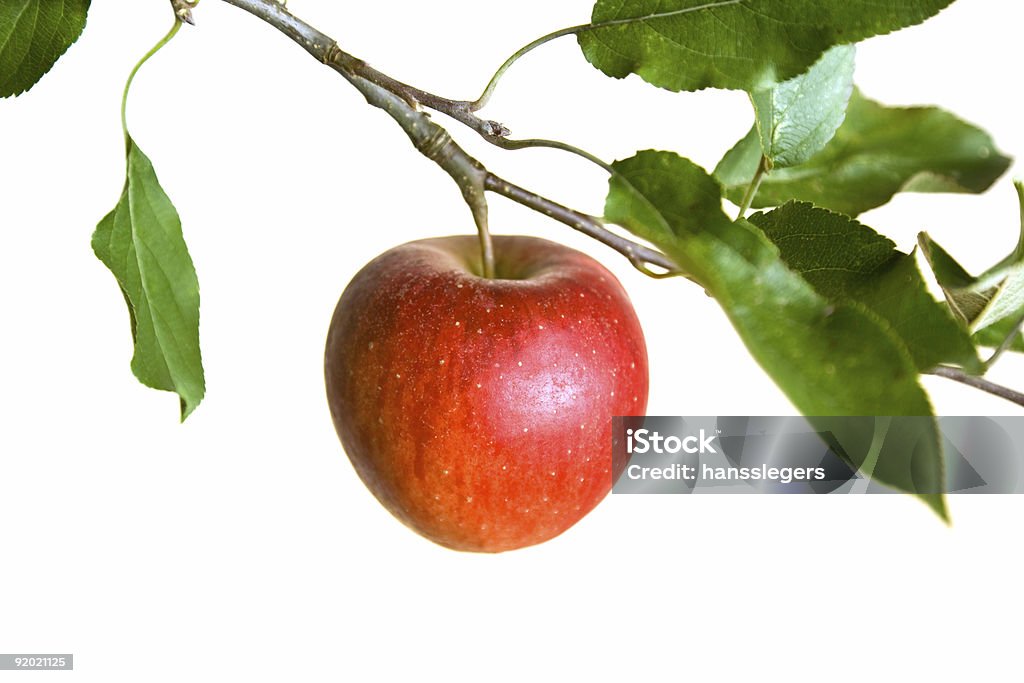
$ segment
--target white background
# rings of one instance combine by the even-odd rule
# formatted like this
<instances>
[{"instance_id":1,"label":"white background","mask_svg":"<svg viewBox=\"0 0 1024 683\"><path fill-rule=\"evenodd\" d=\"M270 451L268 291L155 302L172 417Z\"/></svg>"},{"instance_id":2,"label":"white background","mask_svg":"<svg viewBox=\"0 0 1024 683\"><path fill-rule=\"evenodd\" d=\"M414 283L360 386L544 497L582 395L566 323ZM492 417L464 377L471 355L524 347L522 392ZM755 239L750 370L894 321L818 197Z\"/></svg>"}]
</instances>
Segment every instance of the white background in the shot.
<instances>
[{"instance_id":1,"label":"white background","mask_svg":"<svg viewBox=\"0 0 1024 683\"><path fill-rule=\"evenodd\" d=\"M3 313L0 362L0 652L74 652L76 671L34 676L86 681L273 680L680 680L840 680L912 678L1002 680L1019 677L1023 500L1019 497L954 497L950 529L910 497L611 497L577 527L546 545L496 556L462 555L431 545L394 521L361 485L338 444L323 397L322 344L336 298L359 267L382 250L411 239L473 230L452 181L415 153L396 125L289 41L233 7L207 0L196 10L197 22L142 71L130 104L130 126L181 214L202 287L202 336L209 396L185 426L177 425L177 397L144 389L131 377L128 317L114 281L89 250L92 227L117 201L124 173L117 105L129 66L169 27L166 1L106 0L95 3L85 36L33 92L0 105L0 279ZM536 51L511 70L487 112L521 137L544 136L574 143L610 160L647 148L675 149L709 168L751 124L750 109L742 93L671 94L631 80L611 81L585 63L571 37ZM503 57L538 35L588 18L588 1L338 3L292 0L290 8L384 71L445 95L473 98ZM789 414L794 409L750 358L714 303L692 284L646 280L615 253L496 197L491 205L494 231L543 235L591 252L615 270L632 296L647 334L652 371L651 414ZM1024 13L1017 2L963 1L924 26L868 42L860 52L859 82L869 96L899 104L938 103L991 131L1005 152L1024 154L1016 80ZM1017 203L1008 180L983 197L904 197L863 219L910 250L918 230L927 229L973 271L1006 255L1017 237ZM456 137L498 173L586 211L600 212L607 180L588 164L553 151L497 151L452 124ZM941 414L1014 414L1014 406L940 380L926 383ZM995 370L994 378L1024 388L1024 363L1014 357Z\"/></svg>"}]
</instances>

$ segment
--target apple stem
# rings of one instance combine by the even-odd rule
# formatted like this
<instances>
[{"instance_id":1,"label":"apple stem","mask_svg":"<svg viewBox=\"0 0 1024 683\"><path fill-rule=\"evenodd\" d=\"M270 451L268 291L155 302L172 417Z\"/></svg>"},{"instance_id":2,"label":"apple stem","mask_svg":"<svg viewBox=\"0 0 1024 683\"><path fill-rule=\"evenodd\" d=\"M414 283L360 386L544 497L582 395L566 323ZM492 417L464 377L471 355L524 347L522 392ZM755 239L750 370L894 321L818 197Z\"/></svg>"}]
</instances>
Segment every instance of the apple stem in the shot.
<instances>
[{"instance_id":1,"label":"apple stem","mask_svg":"<svg viewBox=\"0 0 1024 683\"><path fill-rule=\"evenodd\" d=\"M493 144L514 149L518 143L504 140L510 131L500 124L479 118L473 113L472 104L439 97L405 84L382 73L341 49L336 41L295 16L275 0L222 0L246 11L276 28L302 47L314 58L338 72L366 98L367 102L389 114L407 134L417 150L443 168L458 185L474 216L480 236L484 275L491 277L494 271L494 255L487 223L486 191L493 191L584 233L621 253L640 271L653 277L663 277L682 274L675 263L665 254L627 239L609 231L600 220L572 210L510 183L491 173L478 161L452 140L448 132L421 110L421 106L446 114L476 131ZM665 272L653 273L648 266L653 266ZM537 146L534 141L524 141L525 146Z\"/></svg>"},{"instance_id":2,"label":"apple stem","mask_svg":"<svg viewBox=\"0 0 1024 683\"><path fill-rule=\"evenodd\" d=\"M474 198L466 197L472 211L478 232L481 252L482 277L493 280L496 276L495 257L492 238L489 230L488 207L484 192L482 191Z\"/></svg>"}]
</instances>

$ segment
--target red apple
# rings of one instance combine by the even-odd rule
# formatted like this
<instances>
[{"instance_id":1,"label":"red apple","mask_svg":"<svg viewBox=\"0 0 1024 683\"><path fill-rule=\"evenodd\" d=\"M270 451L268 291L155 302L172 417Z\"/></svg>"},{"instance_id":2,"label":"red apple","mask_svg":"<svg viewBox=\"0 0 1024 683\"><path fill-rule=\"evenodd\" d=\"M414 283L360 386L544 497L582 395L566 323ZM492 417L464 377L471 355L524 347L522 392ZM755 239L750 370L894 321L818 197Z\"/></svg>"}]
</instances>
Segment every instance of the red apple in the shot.
<instances>
[{"instance_id":1,"label":"red apple","mask_svg":"<svg viewBox=\"0 0 1024 683\"><path fill-rule=\"evenodd\" d=\"M496 552L537 544L558 535L580 520L604 498L613 484L611 417L644 414L648 390L647 354L640 325L624 290L612 274L588 256L550 241L525 237L494 237L497 279L481 278L478 240L469 236L431 239L404 244L377 257L357 274L340 298L330 326L325 355L326 386L331 413L342 444L362 480L386 508L415 531L440 544L458 550Z\"/></svg>"}]
</instances>

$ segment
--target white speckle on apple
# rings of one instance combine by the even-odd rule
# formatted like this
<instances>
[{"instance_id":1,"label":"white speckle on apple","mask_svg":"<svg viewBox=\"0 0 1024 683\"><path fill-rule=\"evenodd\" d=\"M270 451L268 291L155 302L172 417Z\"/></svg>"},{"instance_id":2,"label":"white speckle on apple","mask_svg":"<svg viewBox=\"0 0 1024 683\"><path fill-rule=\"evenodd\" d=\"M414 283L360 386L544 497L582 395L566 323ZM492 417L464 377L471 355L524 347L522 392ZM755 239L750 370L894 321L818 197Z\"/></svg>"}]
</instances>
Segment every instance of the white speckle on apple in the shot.
<instances>
[{"instance_id":1,"label":"white speckle on apple","mask_svg":"<svg viewBox=\"0 0 1024 683\"><path fill-rule=\"evenodd\" d=\"M570 447L567 451L568 454L572 454L572 450Z\"/></svg>"},{"instance_id":2,"label":"white speckle on apple","mask_svg":"<svg viewBox=\"0 0 1024 683\"><path fill-rule=\"evenodd\" d=\"M461 325L460 321L456 321L455 324L456 327L459 327Z\"/></svg>"},{"instance_id":3,"label":"white speckle on apple","mask_svg":"<svg viewBox=\"0 0 1024 683\"><path fill-rule=\"evenodd\" d=\"M550 476L555 477L556 475L556 471L552 470L551 472L550 470Z\"/></svg>"},{"instance_id":4,"label":"white speckle on apple","mask_svg":"<svg viewBox=\"0 0 1024 683\"><path fill-rule=\"evenodd\" d=\"M539 330L544 330L544 326L542 325L538 325Z\"/></svg>"},{"instance_id":5,"label":"white speckle on apple","mask_svg":"<svg viewBox=\"0 0 1024 683\"><path fill-rule=\"evenodd\" d=\"M530 430L526 427L524 427L523 430L524 433L526 433Z\"/></svg>"},{"instance_id":6,"label":"white speckle on apple","mask_svg":"<svg viewBox=\"0 0 1024 683\"><path fill-rule=\"evenodd\" d=\"M482 384L481 383L477 383L476 386L478 389L482 388Z\"/></svg>"},{"instance_id":7,"label":"white speckle on apple","mask_svg":"<svg viewBox=\"0 0 1024 683\"><path fill-rule=\"evenodd\" d=\"M436 494L434 496L434 500L437 501L441 500L440 499L440 495Z\"/></svg>"},{"instance_id":8,"label":"white speckle on apple","mask_svg":"<svg viewBox=\"0 0 1024 683\"><path fill-rule=\"evenodd\" d=\"M396 373L395 377L398 379L401 379L401 374L397 373Z\"/></svg>"},{"instance_id":9,"label":"white speckle on apple","mask_svg":"<svg viewBox=\"0 0 1024 683\"><path fill-rule=\"evenodd\" d=\"M614 397L615 396L615 392L613 391L611 392L610 393L610 397Z\"/></svg>"},{"instance_id":10,"label":"white speckle on apple","mask_svg":"<svg viewBox=\"0 0 1024 683\"><path fill-rule=\"evenodd\" d=\"M374 348L374 343L372 340L368 345L368 349L371 350Z\"/></svg>"},{"instance_id":11,"label":"white speckle on apple","mask_svg":"<svg viewBox=\"0 0 1024 683\"><path fill-rule=\"evenodd\" d=\"M444 365L446 360L442 359L438 361L440 365Z\"/></svg>"},{"instance_id":12,"label":"white speckle on apple","mask_svg":"<svg viewBox=\"0 0 1024 683\"><path fill-rule=\"evenodd\" d=\"M502 465L502 469L503 471L507 471L508 467L507 465Z\"/></svg>"},{"instance_id":13,"label":"white speckle on apple","mask_svg":"<svg viewBox=\"0 0 1024 683\"><path fill-rule=\"evenodd\" d=\"M595 355L597 354L596 349L592 349L592 354Z\"/></svg>"},{"instance_id":14,"label":"white speckle on apple","mask_svg":"<svg viewBox=\"0 0 1024 683\"><path fill-rule=\"evenodd\" d=\"M466 503L472 503L473 501L473 497L471 496L466 496Z\"/></svg>"},{"instance_id":15,"label":"white speckle on apple","mask_svg":"<svg viewBox=\"0 0 1024 683\"><path fill-rule=\"evenodd\" d=\"M585 480L585 477L580 477L579 480L582 484Z\"/></svg>"},{"instance_id":16,"label":"white speckle on apple","mask_svg":"<svg viewBox=\"0 0 1024 683\"><path fill-rule=\"evenodd\" d=\"M449 475L449 471L448 469L444 469L442 473L444 477Z\"/></svg>"},{"instance_id":17,"label":"white speckle on apple","mask_svg":"<svg viewBox=\"0 0 1024 683\"><path fill-rule=\"evenodd\" d=\"M522 367L523 365L522 361L519 361L518 364L519 367Z\"/></svg>"},{"instance_id":18,"label":"white speckle on apple","mask_svg":"<svg viewBox=\"0 0 1024 683\"><path fill-rule=\"evenodd\" d=\"M483 331L482 328L478 328L477 332L478 334L482 334Z\"/></svg>"},{"instance_id":19,"label":"white speckle on apple","mask_svg":"<svg viewBox=\"0 0 1024 683\"><path fill-rule=\"evenodd\" d=\"M632 368L630 369L635 369L635 362L631 362L630 367Z\"/></svg>"}]
</instances>

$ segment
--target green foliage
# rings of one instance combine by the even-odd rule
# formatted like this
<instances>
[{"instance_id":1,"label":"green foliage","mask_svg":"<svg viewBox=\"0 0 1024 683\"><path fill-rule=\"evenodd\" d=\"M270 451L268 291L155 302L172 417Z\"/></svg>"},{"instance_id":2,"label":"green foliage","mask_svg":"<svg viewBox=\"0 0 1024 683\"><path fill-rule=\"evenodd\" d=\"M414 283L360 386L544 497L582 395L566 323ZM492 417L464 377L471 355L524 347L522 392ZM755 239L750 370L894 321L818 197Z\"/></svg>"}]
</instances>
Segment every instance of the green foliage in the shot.
<instances>
[{"instance_id":1,"label":"green foliage","mask_svg":"<svg viewBox=\"0 0 1024 683\"><path fill-rule=\"evenodd\" d=\"M1016 186L1021 214L1021 230L1018 244L1010 255L978 277L971 276L943 249L926 234L920 236L919 241L952 310L976 333L1003 322L1008 335L1024 316L1024 182L1016 182Z\"/></svg>"},{"instance_id":2,"label":"green foliage","mask_svg":"<svg viewBox=\"0 0 1024 683\"><path fill-rule=\"evenodd\" d=\"M127 157L127 180L118 205L98 225L92 239L94 253L113 272L128 305L134 342L134 355L130 366L139 381L152 388L177 392L181 400L182 421L197 407L206 392L199 344L199 286L193 263L183 238L179 215L160 185L150 161L129 137Z\"/></svg>"},{"instance_id":3,"label":"green foliage","mask_svg":"<svg viewBox=\"0 0 1024 683\"><path fill-rule=\"evenodd\" d=\"M751 99L755 110L762 154L770 163L769 168L786 168L804 163L823 149L833 137L845 118L847 106L852 94L856 49L852 46L843 45L831 49L806 73L779 85L751 93Z\"/></svg>"},{"instance_id":4,"label":"green foliage","mask_svg":"<svg viewBox=\"0 0 1024 683\"><path fill-rule=\"evenodd\" d=\"M951 316L947 307L936 302L929 293L913 256L897 251L891 241L853 219L802 203L789 203L770 213L751 216L750 221L759 227L779 250L780 258L790 269L799 274L821 295L832 301L854 301L864 306L887 323L891 331L900 337L921 373L943 363L959 364L976 374L981 367L976 350L966 330Z\"/></svg>"},{"instance_id":5,"label":"green foliage","mask_svg":"<svg viewBox=\"0 0 1024 683\"><path fill-rule=\"evenodd\" d=\"M774 170L766 175L752 204L756 208L776 206L792 200L805 201L852 216L885 204L899 191L981 193L1007 170L1012 161L1000 153L987 133L939 109L930 107L900 108L885 107L854 92L843 124L823 150L799 166ZM719 163L714 174L723 185L730 200L739 204L757 170L763 152L756 125Z\"/></svg>"},{"instance_id":6,"label":"green foliage","mask_svg":"<svg viewBox=\"0 0 1024 683\"><path fill-rule=\"evenodd\" d=\"M579 32L579 41L586 59L606 74L620 79L634 72L651 84L674 91L703 89L708 87L756 91L797 76L808 69L832 46L852 43L919 23L951 4L953 0L903 0L897 3L869 0L597 0L592 15L590 29Z\"/></svg>"},{"instance_id":7,"label":"green foliage","mask_svg":"<svg viewBox=\"0 0 1024 683\"><path fill-rule=\"evenodd\" d=\"M720 303L754 357L800 410L807 416L932 416L931 405L919 384L913 355L887 320L856 299L844 297L829 299L783 261L779 248L749 221L731 221L721 209L721 186L700 167L672 153L648 151L614 164L605 217L658 246ZM928 418L926 438L917 439L916 477L903 476L904 462L879 462L874 469L877 480L919 494L940 516L945 514L941 495L935 494L935 482L943 482L941 450L935 421ZM860 446L850 443L849 450L857 451ZM929 482L917 488L913 481Z\"/></svg>"},{"instance_id":8,"label":"green foliage","mask_svg":"<svg viewBox=\"0 0 1024 683\"><path fill-rule=\"evenodd\" d=\"M1013 340L1007 350L1020 353L1024 352L1024 334L1018 331L1017 321L1008 318L973 334L973 340L979 347L998 348L1013 334Z\"/></svg>"},{"instance_id":9,"label":"green foliage","mask_svg":"<svg viewBox=\"0 0 1024 683\"><path fill-rule=\"evenodd\" d=\"M28 90L48 72L54 64L79 37L85 26L90 0L0 0L0 97L16 96Z\"/></svg>"}]
</instances>

